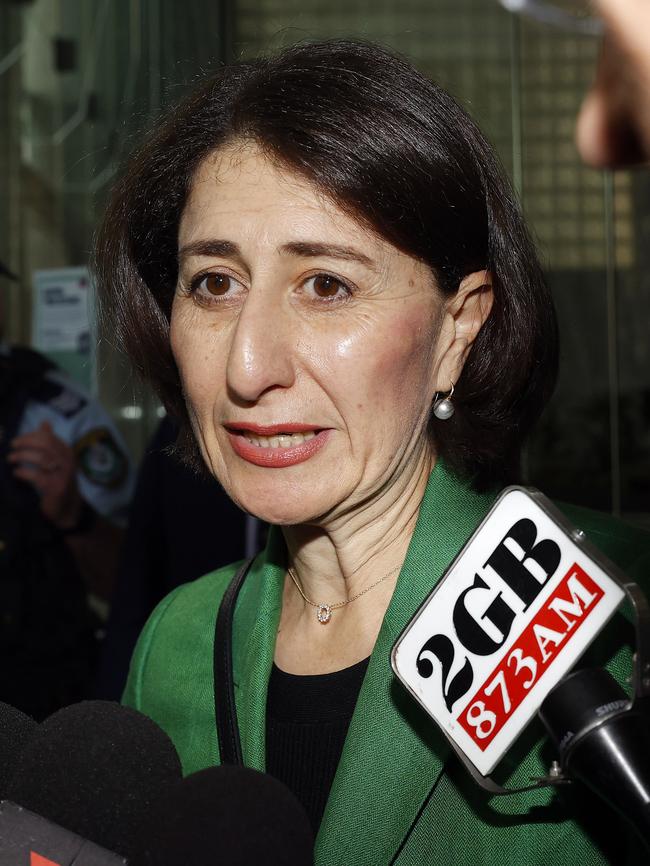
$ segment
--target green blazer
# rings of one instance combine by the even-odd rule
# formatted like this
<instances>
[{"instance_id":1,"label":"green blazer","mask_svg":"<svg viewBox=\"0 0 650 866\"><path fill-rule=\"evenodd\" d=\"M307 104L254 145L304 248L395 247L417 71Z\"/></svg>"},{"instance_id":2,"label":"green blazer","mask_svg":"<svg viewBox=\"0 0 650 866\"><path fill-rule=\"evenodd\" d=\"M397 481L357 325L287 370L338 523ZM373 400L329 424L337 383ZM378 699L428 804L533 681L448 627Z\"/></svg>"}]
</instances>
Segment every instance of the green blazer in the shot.
<instances>
[{"instance_id":1,"label":"green blazer","mask_svg":"<svg viewBox=\"0 0 650 866\"><path fill-rule=\"evenodd\" d=\"M613 854L604 854L600 845L616 822L607 809L604 823L590 798L569 792L562 797L547 789L506 797L490 797L470 779L433 723L396 680L389 665L392 644L490 507L495 494L476 494L439 462L431 475L410 547L369 663L316 842L316 865L323 866L512 866L633 864L649 862L622 831ZM235 570L235 564L176 589L160 603L142 632L132 662L124 702L149 715L167 732L177 747L186 774L219 763L214 707L213 648L215 618L223 593ZM272 529L266 550L258 556L240 593L235 614L233 660L237 710L245 764L259 770L265 769L265 707L281 605L286 553L280 532ZM632 577L649 559L648 534L592 512L565 508L570 518ZM534 721L512 750L510 784L526 784L531 776L545 774L553 756ZM599 663L605 662L622 682L630 671L632 631L625 614L617 614L593 647ZM582 808L589 830L573 814ZM506 767L499 780L503 782L510 772Z\"/></svg>"}]
</instances>

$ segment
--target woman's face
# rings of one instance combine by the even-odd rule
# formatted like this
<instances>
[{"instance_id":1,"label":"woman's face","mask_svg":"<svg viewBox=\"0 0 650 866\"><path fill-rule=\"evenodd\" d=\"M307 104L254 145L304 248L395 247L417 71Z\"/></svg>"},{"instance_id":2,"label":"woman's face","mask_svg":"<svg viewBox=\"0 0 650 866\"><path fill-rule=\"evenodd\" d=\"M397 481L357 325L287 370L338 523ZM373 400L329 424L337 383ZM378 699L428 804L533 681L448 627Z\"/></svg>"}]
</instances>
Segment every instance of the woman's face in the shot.
<instances>
[{"instance_id":1,"label":"woman's face","mask_svg":"<svg viewBox=\"0 0 650 866\"><path fill-rule=\"evenodd\" d=\"M196 436L207 464L232 498L247 511L275 523L319 523L379 498L393 485L415 480L432 465L426 426L434 393L449 386L439 380L438 338L444 305L429 269L357 223L303 178L272 163L256 145L240 144L218 152L199 167L179 229L179 282L172 309L171 338Z\"/></svg>"}]
</instances>

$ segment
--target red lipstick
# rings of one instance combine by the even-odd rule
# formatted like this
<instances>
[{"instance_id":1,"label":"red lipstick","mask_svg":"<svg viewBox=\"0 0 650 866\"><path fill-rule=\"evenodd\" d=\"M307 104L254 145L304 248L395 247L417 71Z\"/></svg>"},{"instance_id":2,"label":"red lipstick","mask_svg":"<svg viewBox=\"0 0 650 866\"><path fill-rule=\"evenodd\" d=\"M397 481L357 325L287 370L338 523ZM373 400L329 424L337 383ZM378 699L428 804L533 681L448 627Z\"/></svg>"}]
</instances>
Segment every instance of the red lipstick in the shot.
<instances>
[{"instance_id":1,"label":"red lipstick","mask_svg":"<svg viewBox=\"0 0 650 866\"><path fill-rule=\"evenodd\" d=\"M226 422L224 425L229 431L238 432L248 431L257 435L270 437L283 434L314 432L318 432L324 429L315 425L295 423L281 423L273 425L262 425L245 422Z\"/></svg>"},{"instance_id":2,"label":"red lipstick","mask_svg":"<svg viewBox=\"0 0 650 866\"><path fill-rule=\"evenodd\" d=\"M283 468L305 462L316 454L326 444L330 431L313 425L287 423L272 425L261 425L246 423L226 423L225 426L231 446L239 457L255 465L267 468ZM246 432L258 436L269 437L302 433L314 433L315 435L302 443L292 447L265 447L252 443L246 436Z\"/></svg>"}]
</instances>

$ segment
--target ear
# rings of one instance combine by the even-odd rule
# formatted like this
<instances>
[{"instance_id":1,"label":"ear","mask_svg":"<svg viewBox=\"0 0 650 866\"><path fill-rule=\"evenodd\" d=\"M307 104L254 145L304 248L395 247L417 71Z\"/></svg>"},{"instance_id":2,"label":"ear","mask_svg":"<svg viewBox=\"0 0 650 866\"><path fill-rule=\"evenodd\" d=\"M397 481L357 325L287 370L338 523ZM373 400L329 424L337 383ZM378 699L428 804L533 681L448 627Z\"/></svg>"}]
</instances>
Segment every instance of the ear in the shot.
<instances>
[{"instance_id":1,"label":"ear","mask_svg":"<svg viewBox=\"0 0 650 866\"><path fill-rule=\"evenodd\" d=\"M484 270L471 273L463 278L455 295L447 301L443 317L437 348L437 356L435 389L439 392L446 392L458 381L468 354L475 339L491 311L493 302L492 277L489 271Z\"/></svg>"}]
</instances>

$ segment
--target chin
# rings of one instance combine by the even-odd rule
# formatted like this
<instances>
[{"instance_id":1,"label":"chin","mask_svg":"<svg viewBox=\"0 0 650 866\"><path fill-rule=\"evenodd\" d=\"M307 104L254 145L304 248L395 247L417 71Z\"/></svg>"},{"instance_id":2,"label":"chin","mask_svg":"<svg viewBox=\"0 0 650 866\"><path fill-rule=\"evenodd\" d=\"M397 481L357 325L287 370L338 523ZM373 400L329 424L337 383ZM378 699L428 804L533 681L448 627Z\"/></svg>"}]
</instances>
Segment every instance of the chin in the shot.
<instances>
[{"instance_id":1,"label":"chin","mask_svg":"<svg viewBox=\"0 0 650 866\"><path fill-rule=\"evenodd\" d=\"M282 501L281 496L269 501L264 497L253 495L244 495L240 497L233 496L234 501L245 511L261 520L270 524L281 526L308 524L319 524L324 511L314 503L306 502L304 498L292 497Z\"/></svg>"},{"instance_id":2,"label":"chin","mask_svg":"<svg viewBox=\"0 0 650 866\"><path fill-rule=\"evenodd\" d=\"M281 526L307 524L319 524L325 515L335 508L338 501L331 488L323 488L316 482L305 479L299 480L282 477L284 470L278 470L275 479L248 477L244 479L229 477L223 483L224 489L237 505L248 513L267 523Z\"/></svg>"},{"instance_id":3,"label":"chin","mask_svg":"<svg viewBox=\"0 0 650 866\"><path fill-rule=\"evenodd\" d=\"M335 487L332 482L331 457L325 461L319 456L286 468L271 468L256 466L229 455L229 447L226 442L223 448L214 448L207 462L215 476L231 499L244 511L267 523L282 526L306 524L318 524L345 500L349 491L341 475Z\"/></svg>"}]
</instances>

